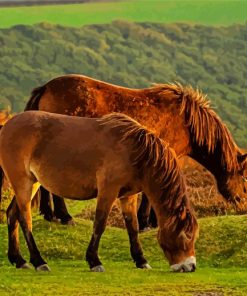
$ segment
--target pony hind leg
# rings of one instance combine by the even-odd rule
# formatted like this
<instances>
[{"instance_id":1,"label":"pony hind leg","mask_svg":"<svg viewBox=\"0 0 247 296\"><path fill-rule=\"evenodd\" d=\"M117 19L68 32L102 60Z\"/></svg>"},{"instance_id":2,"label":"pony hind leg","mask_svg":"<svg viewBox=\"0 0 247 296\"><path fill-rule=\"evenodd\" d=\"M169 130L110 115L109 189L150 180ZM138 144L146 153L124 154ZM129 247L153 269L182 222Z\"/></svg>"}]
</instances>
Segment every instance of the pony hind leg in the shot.
<instances>
[{"instance_id":1,"label":"pony hind leg","mask_svg":"<svg viewBox=\"0 0 247 296\"><path fill-rule=\"evenodd\" d=\"M31 202L32 198L35 194L32 187L35 187L35 191L39 190L38 189L39 185L33 183L32 181L25 178L18 184L23 184L19 186L13 186L16 195L16 199L19 211L18 219L20 224L27 244L30 254L30 261L36 270L49 271L50 269L46 263L41 256L37 247L34 239L32 233L32 223L31 206ZM11 184L17 185L14 183Z\"/></svg>"},{"instance_id":2,"label":"pony hind leg","mask_svg":"<svg viewBox=\"0 0 247 296\"><path fill-rule=\"evenodd\" d=\"M117 196L117 191L115 195L111 192L112 193L103 193L105 194L100 193L98 194L97 201L96 212L94 221L93 232L89 245L86 252L86 260L88 263L91 271L98 272L104 272L105 270L98 256L98 251L100 239L106 227L107 219L113 204L113 203Z\"/></svg>"},{"instance_id":3,"label":"pony hind leg","mask_svg":"<svg viewBox=\"0 0 247 296\"><path fill-rule=\"evenodd\" d=\"M137 216L137 195L134 195L126 197L120 198L120 200L122 211L129 237L130 245L130 249L131 255L135 263L137 268L146 269L151 269L151 267L148 263L143 254L143 252L141 244L138 236L139 230L139 228Z\"/></svg>"},{"instance_id":4,"label":"pony hind leg","mask_svg":"<svg viewBox=\"0 0 247 296\"><path fill-rule=\"evenodd\" d=\"M19 209L17 205L16 198L14 197L9 206L7 210L8 235L8 241L9 239L8 248L8 258L11 263L16 265L16 268L28 268L30 267L27 262L23 258L20 253L19 244L19 220L18 222L19 216Z\"/></svg>"},{"instance_id":5,"label":"pony hind leg","mask_svg":"<svg viewBox=\"0 0 247 296\"><path fill-rule=\"evenodd\" d=\"M34 240L32 232L32 224L31 207L31 203L26 204L28 205L20 205L20 216L19 221L25 238L27 243L30 254L30 261L37 271L50 271L50 269L46 262L42 258Z\"/></svg>"}]
</instances>

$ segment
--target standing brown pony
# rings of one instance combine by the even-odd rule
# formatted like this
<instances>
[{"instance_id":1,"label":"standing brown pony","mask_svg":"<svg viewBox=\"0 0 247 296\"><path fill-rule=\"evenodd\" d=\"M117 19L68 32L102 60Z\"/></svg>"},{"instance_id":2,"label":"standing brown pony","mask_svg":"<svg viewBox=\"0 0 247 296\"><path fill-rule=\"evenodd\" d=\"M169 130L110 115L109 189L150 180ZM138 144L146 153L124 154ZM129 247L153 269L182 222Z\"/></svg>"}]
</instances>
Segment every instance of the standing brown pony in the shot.
<instances>
[{"instance_id":1,"label":"standing brown pony","mask_svg":"<svg viewBox=\"0 0 247 296\"><path fill-rule=\"evenodd\" d=\"M60 196L72 199L84 200L97 197L96 213L92 237L86 253L86 259L92 271L105 271L97 254L100 240L106 225L107 218L115 198L120 198L123 213L130 240L132 258L138 268L149 268L141 247L138 237L138 227L136 211L136 199L133 195L141 191L146 193L157 215L159 224L158 241L174 271L194 271L196 265L194 244L198 227L186 193L184 181L178 166L174 152L160 139L137 122L122 114L111 114L99 119L74 117L38 111L28 111L20 114L9 120L0 133L0 163L15 192L15 196L7 211L9 238L9 246L8 255L10 262L20 268L27 268L27 264L20 254L18 238L18 221L21 225L30 253L30 261L37 270L49 270L48 266L41 256L35 243L32 233L31 203L33 186L37 182L41 183L47 190Z\"/></svg>"},{"instance_id":2,"label":"standing brown pony","mask_svg":"<svg viewBox=\"0 0 247 296\"><path fill-rule=\"evenodd\" d=\"M247 166L246 158L247 154L243 155L240 151L227 128L216 114L210 107L208 101L200 92L189 87L184 87L179 84L166 84L144 89L130 89L110 84L80 75L66 75L52 80L34 90L31 97L26 106L26 110L39 110L70 115L90 117L98 117L113 112L125 113L154 131L156 135L169 142L178 156L188 155L200 163L214 175L220 192L226 200L237 202L247 200L246 174ZM54 200L55 215L65 223L71 219L62 200L57 197ZM145 210L139 213L140 229L147 225L147 216ZM50 217L52 213L46 205L46 216ZM63 209L59 213L58 209Z\"/></svg>"}]
</instances>

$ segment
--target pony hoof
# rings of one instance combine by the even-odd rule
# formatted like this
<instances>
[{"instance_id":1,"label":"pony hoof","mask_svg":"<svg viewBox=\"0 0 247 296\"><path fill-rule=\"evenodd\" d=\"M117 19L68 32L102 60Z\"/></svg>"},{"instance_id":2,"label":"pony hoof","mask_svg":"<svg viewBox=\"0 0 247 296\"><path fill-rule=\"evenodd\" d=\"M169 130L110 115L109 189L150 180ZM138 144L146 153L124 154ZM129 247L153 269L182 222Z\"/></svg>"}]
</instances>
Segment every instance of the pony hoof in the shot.
<instances>
[{"instance_id":1,"label":"pony hoof","mask_svg":"<svg viewBox=\"0 0 247 296\"><path fill-rule=\"evenodd\" d=\"M65 221L61 221L61 224L66 225L75 226L76 224L76 223L72 218L71 220Z\"/></svg>"},{"instance_id":2,"label":"pony hoof","mask_svg":"<svg viewBox=\"0 0 247 296\"><path fill-rule=\"evenodd\" d=\"M31 269L31 267L27 262L25 263L18 268L22 269Z\"/></svg>"},{"instance_id":3,"label":"pony hoof","mask_svg":"<svg viewBox=\"0 0 247 296\"><path fill-rule=\"evenodd\" d=\"M47 264L42 264L44 265L41 265L37 267L36 266L36 271L45 271L50 272L51 270Z\"/></svg>"},{"instance_id":4,"label":"pony hoof","mask_svg":"<svg viewBox=\"0 0 247 296\"><path fill-rule=\"evenodd\" d=\"M146 227L140 230L138 231L141 233L147 232L151 230L151 227Z\"/></svg>"},{"instance_id":5,"label":"pony hoof","mask_svg":"<svg viewBox=\"0 0 247 296\"><path fill-rule=\"evenodd\" d=\"M96 266L92 268L91 269L92 272L105 272L105 267L104 269L103 265L99 265L97 266Z\"/></svg>"},{"instance_id":6,"label":"pony hoof","mask_svg":"<svg viewBox=\"0 0 247 296\"><path fill-rule=\"evenodd\" d=\"M54 217L53 217L51 221L51 222L56 223L61 223L61 219Z\"/></svg>"},{"instance_id":7,"label":"pony hoof","mask_svg":"<svg viewBox=\"0 0 247 296\"><path fill-rule=\"evenodd\" d=\"M143 264L138 268L144 269L148 269L149 270L153 268L147 263L144 264Z\"/></svg>"}]
</instances>

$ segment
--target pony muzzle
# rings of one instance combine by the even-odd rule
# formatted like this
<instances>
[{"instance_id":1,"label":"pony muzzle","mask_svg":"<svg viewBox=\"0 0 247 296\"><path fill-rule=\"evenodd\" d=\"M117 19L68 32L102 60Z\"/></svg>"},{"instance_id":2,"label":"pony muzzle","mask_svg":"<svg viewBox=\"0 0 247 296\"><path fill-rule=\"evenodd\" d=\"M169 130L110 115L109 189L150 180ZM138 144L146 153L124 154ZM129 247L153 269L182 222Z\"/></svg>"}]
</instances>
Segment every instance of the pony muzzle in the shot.
<instances>
[{"instance_id":1,"label":"pony muzzle","mask_svg":"<svg viewBox=\"0 0 247 296\"><path fill-rule=\"evenodd\" d=\"M194 256L190 256L192 257L189 257L184 261L180 263L171 265L170 267L172 272L194 272L196 268L196 258Z\"/></svg>"}]
</instances>

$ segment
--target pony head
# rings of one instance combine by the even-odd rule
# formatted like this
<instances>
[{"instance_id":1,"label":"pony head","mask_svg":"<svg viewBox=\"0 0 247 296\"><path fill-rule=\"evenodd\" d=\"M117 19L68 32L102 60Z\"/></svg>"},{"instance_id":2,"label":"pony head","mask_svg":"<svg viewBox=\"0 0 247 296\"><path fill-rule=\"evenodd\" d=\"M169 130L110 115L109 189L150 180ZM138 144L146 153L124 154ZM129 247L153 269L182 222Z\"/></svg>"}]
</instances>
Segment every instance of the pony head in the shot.
<instances>
[{"instance_id":1,"label":"pony head","mask_svg":"<svg viewBox=\"0 0 247 296\"><path fill-rule=\"evenodd\" d=\"M158 241L165 255L169 262L171 270L175 272L191 272L195 271L196 267L195 246L195 242L198 235L198 224L194 215L191 211L189 207L182 204L175 214L171 215L166 221L158 230Z\"/></svg>"},{"instance_id":2,"label":"pony head","mask_svg":"<svg viewBox=\"0 0 247 296\"><path fill-rule=\"evenodd\" d=\"M236 170L234 171L228 172L226 169L225 172L217 181L218 187L220 192L224 197L230 201L235 202L241 210L241 206L247 203L247 154L239 154L237 157L238 165Z\"/></svg>"},{"instance_id":3,"label":"pony head","mask_svg":"<svg viewBox=\"0 0 247 296\"><path fill-rule=\"evenodd\" d=\"M166 98L172 98L177 104L178 110L174 113L180 112L180 120L184 120L184 125L187 129L187 137L189 134L189 140L190 152L186 151L188 155L200 163L212 173L216 179L219 191L227 201L234 202L241 210L241 205L247 203L247 154L243 154L235 142L228 128L211 107L210 102L200 91L189 86L184 87L178 83L171 85L163 85L163 90L160 86L160 93ZM186 133L179 128L179 137L185 142L186 136L181 136ZM176 152L179 156L182 145ZM178 115L175 119L179 122Z\"/></svg>"}]
</instances>

